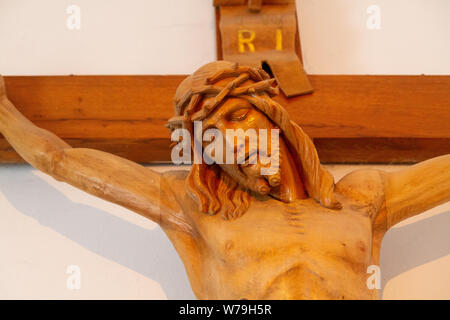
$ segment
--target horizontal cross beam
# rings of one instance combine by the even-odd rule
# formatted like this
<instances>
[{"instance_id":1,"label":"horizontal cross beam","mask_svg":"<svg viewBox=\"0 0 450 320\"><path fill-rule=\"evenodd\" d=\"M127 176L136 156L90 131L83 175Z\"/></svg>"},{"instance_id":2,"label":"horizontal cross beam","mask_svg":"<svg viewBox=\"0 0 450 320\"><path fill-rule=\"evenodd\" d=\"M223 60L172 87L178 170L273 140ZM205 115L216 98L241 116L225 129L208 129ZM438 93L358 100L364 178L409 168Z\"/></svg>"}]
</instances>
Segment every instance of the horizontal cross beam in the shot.
<instances>
[{"instance_id":1,"label":"horizontal cross beam","mask_svg":"<svg viewBox=\"0 0 450 320\"><path fill-rule=\"evenodd\" d=\"M384 76L310 75L310 81L316 91L312 94L288 99L282 96L274 98L287 109L291 116L314 140L323 162L383 163L388 162L415 162L450 152L450 76ZM170 131L164 127L173 110L173 96L178 85L185 76L13 76L5 77L6 88L10 99L22 113L37 125L53 132L76 147L90 147L107 151L143 163L170 161ZM0 162L20 162L20 158L2 137L0 141Z\"/></svg>"}]
</instances>

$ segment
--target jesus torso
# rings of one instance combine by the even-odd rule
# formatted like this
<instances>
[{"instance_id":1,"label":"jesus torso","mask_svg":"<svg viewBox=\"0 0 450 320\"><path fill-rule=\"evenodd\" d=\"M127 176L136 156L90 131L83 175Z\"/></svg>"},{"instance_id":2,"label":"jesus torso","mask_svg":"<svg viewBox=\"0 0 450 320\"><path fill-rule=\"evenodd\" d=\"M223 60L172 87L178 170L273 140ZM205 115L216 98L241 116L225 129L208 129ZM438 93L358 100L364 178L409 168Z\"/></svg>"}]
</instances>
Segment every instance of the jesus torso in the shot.
<instances>
[{"instance_id":1,"label":"jesus torso","mask_svg":"<svg viewBox=\"0 0 450 320\"><path fill-rule=\"evenodd\" d=\"M340 200L344 207L339 211L326 209L311 199L301 200L288 204L269 198L262 201L253 200L248 211L242 216L234 220L225 220L219 215L211 216L199 211L191 198L184 192L175 196L178 203L182 204L182 210L193 227L193 235L186 235L182 232L165 230L184 262L193 290L199 299L371 299L378 298L377 290L369 289L366 284L368 276L367 267L373 264L372 237L372 222L366 210L341 196ZM181 189L183 181L178 181Z\"/></svg>"}]
</instances>

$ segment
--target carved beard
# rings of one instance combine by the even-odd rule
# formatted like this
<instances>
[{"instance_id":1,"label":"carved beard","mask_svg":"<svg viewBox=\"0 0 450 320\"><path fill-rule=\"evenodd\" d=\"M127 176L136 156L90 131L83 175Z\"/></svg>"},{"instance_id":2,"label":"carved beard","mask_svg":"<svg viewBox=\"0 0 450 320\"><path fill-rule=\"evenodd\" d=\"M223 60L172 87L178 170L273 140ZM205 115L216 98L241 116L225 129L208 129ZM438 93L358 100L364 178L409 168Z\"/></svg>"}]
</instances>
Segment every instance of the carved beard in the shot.
<instances>
[{"instance_id":1,"label":"carved beard","mask_svg":"<svg viewBox=\"0 0 450 320\"><path fill-rule=\"evenodd\" d=\"M283 167L282 153L279 152L279 163L277 171L273 174L269 175L261 175L261 171L262 167L267 167L271 164L265 165L260 164L259 161L255 164L249 164L245 163L239 166L241 170L247 178L247 182L255 181L250 189L257 192L262 195L270 194L272 196L284 202L290 202L292 198L289 192L284 192L284 187L285 187L282 183L282 165ZM263 192L259 192L262 188Z\"/></svg>"},{"instance_id":2,"label":"carved beard","mask_svg":"<svg viewBox=\"0 0 450 320\"><path fill-rule=\"evenodd\" d=\"M278 169L275 173L268 175L261 174L261 169L270 167L270 162L265 165L260 163L260 161L250 161L250 157L257 157L256 153L250 154L243 164L237 164L221 165L222 170L224 171L242 187L262 196L269 196L286 203L291 202L298 198L305 198L306 194L304 191L303 186L299 186L297 172L289 172L289 163L293 164L284 142L280 139L278 146L278 150L272 150L268 157L275 152L278 152ZM293 183L296 186L293 188Z\"/></svg>"},{"instance_id":3,"label":"carved beard","mask_svg":"<svg viewBox=\"0 0 450 320\"><path fill-rule=\"evenodd\" d=\"M281 187L281 169L282 163L280 149L280 145L277 143L277 149L271 149L270 154L265 155L257 148L246 157L244 163L223 166L222 169L236 180L240 184L246 188L260 195L267 195L275 191L274 194L278 194L281 192L277 192ZM276 172L269 175L263 173L263 169L267 170L273 166L274 164ZM271 148L275 147L271 144Z\"/></svg>"}]
</instances>

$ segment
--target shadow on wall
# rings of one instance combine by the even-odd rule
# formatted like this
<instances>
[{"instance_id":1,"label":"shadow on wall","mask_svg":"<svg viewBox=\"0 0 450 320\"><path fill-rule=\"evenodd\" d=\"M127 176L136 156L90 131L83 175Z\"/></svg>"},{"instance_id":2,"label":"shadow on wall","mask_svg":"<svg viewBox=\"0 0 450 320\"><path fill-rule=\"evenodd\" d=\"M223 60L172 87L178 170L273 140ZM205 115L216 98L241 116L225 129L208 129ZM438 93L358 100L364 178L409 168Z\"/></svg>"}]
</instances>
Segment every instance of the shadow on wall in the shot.
<instances>
[{"instance_id":1,"label":"shadow on wall","mask_svg":"<svg viewBox=\"0 0 450 320\"><path fill-rule=\"evenodd\" d=\"M32 173L32 168L28 166L4 166L0 175L0 190L12 205L19 211L35 219L41 224L50 228L79 244L89 250L118 263L158 282L169 299L196 299L190 287L184 267L174 248L159 226L152 230L145 229L121 219L107 212L83 204L75 203L68 199L61 193ZM17 170L21 170L22 181L17 181ZM17 182L12 184L11 180Z\"/></svg>"},{"instance_id":2,"label":"shadow on wall","mask_svg":"<svg viewBox=\"0 0 450 320\"><path fill-rule=\"evenodd\" d=\"M408 224L402 227L390 229L386 234L383 240L381 251L380 263L382 282L380 287L384 290L386 283L391 279L406 271L450 254L450 212L445 212ZM382 291L379 296L382 297Z\"/></svg>"}]
</instances>

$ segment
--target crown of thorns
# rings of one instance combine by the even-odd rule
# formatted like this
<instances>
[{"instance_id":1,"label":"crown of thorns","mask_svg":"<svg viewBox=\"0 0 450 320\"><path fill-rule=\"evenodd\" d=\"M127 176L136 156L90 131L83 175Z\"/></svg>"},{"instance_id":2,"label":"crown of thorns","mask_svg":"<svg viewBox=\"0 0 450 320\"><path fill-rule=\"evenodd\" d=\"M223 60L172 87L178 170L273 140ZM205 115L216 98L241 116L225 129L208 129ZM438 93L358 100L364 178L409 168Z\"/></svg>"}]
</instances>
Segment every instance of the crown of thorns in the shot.
<instances>
[{"instance_id":1,"label":"crown of thorns","mask_svg":"<svg viewBox=\"0 0 450 320\"><path fill-rule=\"evenodd\" d=\"M272 97L279 94L279 88L275 84L275 79L271 78L263 69L259 68L244 66L239 66L236 63L233 67L220 70L211 76L206 78L203 85L190 87L180 98L174 100L175 108L179 115L173 117L168 120L167 127L172 130L183 127L190 127L185 124L195 121L199 121L204 119L213 111L218 107L225 98L230 96L237 97L245 95L250 96L257 94L265 93ZM200 110L196 111L196 107L204 96L215 97L204 104ZM214 84L220 80L233 77L236 78L223 87ZM245 86L239 86L249 79L255 82Z\"/></svg>"}]
</instances>

